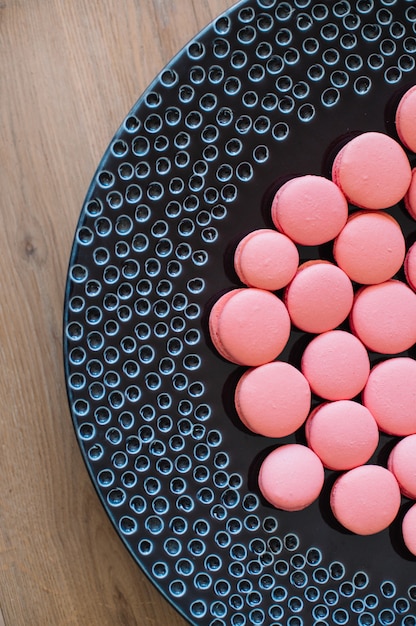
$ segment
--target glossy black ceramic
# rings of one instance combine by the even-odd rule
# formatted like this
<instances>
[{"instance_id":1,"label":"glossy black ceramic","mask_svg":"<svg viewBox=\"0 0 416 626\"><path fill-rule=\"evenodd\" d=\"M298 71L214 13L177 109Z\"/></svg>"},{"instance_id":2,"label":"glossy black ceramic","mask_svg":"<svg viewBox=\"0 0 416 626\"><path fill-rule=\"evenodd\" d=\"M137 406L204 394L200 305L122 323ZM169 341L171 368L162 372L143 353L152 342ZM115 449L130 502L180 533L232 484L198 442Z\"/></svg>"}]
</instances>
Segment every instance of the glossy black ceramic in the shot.
<instances>
[{"instance_id":1,"label":"glossy black ceramic","mask_svg":"<svg viewBox=\"0 0 416 626\"><path fill-rule=\"evenodd\" d=\"M416 81L416 7L406 0L359 0L319 3L308 0L245 0L217 19L201 33L163 70L125 118L99 165L82 209L69 265L64 316L64 352L69 402L77 437L94 485L116 530L138 565L190 623L206 626L374 624L416 625L416 562L401 544L400 518L410 503L404 500L398 521L388 530L371 537L357 537L338 527L328 509L328 492L336 474L328 472L321 500L300 513L282 513L263 501L257 489L257 467L266 452L281 442L247 433L235 417L231 391L242 371L218 357L207 336L206 318L213 301L223 291L239 285L231 264L234 243L252 229L270 225L269 203L278 181L297 173L329 174L330 163L341 142L357 131L375 130L394 134L394 109L402 92ZM294 330L283 358L297 364L307 337ZM400 205L392 208L410 243L414 241L415 224ZM330 246L301 250L302 259L331 256ZM383 463L392 441L383 435L374 462ZM303 440L301 432L284 441Z\"/></svg>"}]
</instances>

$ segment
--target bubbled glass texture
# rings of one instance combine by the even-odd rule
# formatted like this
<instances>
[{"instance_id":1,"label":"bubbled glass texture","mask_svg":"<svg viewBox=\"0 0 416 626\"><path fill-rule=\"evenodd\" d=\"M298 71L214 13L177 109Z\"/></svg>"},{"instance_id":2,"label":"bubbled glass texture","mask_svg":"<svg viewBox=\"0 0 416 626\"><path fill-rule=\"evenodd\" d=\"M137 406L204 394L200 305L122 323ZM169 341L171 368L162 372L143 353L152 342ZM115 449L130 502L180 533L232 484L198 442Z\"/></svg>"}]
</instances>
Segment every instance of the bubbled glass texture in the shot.
<instances>
[{"instance_id":1,"label":"bubbled glass texture","mask_svg":"<svg viewBox=\"0 0 416 626\"><path fill-rule=\"evenodd\" d=\"M112 522L138 564L190 623L211 626L373 624L416 625L415 565L388 534L364 539L350 536L334 526L316 504L304 512L289 515L272 509L259 497L255 473L265 449L274 444L241 429L227 400L227 390L235 381L235 367L222 361L210 347L205 318L215 296L236 284L224 261L231 243L244 232L267 225L267 190L279 175L295 172L321 173L325 150L335 138L350 130L385 130L385 106L400 88L415 82L416 8L406 0L357 0L321 3L304 0L245 0L212 22L163 70L125 118L98 167L81 212L69 266L65 303L64 340L67 391L76 434L97 490Z\"/></svg>"}]
</instances>

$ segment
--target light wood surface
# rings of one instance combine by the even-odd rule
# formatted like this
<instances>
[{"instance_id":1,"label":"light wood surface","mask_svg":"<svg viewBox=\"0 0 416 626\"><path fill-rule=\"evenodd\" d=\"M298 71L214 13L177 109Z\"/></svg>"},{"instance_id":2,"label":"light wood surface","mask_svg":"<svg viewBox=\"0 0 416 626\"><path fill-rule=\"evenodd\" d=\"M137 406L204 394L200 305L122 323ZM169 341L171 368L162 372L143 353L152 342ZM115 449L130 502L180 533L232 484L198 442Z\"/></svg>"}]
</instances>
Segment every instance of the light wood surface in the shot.
<instances>
[{"instance_id":1,"label":"light wood surface","mask_svg":"<svg viewBox=\"0 0 416 626\"><path fill-rule=\"evenodd\" d=\"M144 89L177 51L210 21L234 3L229 0L0 0L0 206L1 210L0 347L0 623L6 626L89 625L112 626L157 625L182 626L186 623L160 595L136 565L114 531L92 487L73 432L65 391L61 337L63 300L67 266L72 241L84 196L100 159L117 127Z\"/></svg>"}]
</instances>

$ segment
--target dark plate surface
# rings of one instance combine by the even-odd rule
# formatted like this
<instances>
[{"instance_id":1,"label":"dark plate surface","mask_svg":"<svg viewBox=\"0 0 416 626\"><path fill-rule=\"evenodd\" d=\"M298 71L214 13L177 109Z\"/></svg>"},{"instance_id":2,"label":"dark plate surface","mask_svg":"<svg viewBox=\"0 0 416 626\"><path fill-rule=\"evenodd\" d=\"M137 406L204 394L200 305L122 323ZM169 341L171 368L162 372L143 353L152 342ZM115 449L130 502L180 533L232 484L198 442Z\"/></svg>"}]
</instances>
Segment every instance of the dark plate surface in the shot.
<instances>
[{"instance_id":1,"label":"dark plate surface","mask_svg":"<svg viewBox=\"0 0 416 626\"><path fill-rule=\"evenodd\" d=\"M191 623L207 625L282 624L293 626L320 624L416 624L416 562L401 544L399 519L390 529L371 537L356 537L339 528L328 511L328 490L335 475L329 471L322 499L301 513L283 513L268 506L259 495L256 484L257 466L267 450L282 442L249 434L238 424L232 409L232 388L242 371L218 357L206 336L206 316L218 293L239 285L229 261L236 240L251 230L269 225L270 191L277 180L298 173L328 174L333 144L350 133L371 130L393 133L392 116L398 96L416 81L416 7L404 0L358 0L320 4L306 0L249 0L239 3L197 36L161 73L128 114L103 157L87 195L76 231L67 282L64 319L64 352L69 400L76 434L95 487L117 531L134 558L165 596ZM307 337L295 331L282 358L296 364ZM416 229L400 205L391 209L411 243ZM330 256L330 248L301 250L302 259ZM382 463L392 441L384 435L374 461ZM404 500L400 518L410 503Z\"/></svg>"}]
</instances>

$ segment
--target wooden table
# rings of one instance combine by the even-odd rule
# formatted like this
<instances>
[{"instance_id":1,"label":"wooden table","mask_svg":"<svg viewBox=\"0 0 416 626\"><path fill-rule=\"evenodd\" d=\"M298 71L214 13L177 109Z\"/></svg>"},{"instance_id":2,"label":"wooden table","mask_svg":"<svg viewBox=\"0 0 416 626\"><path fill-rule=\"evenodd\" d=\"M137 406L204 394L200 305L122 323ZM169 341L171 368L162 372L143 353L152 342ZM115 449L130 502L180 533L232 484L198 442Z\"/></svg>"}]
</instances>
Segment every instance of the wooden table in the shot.
<instances>
[{"instance_id":1,"label":"wooden table","mask_svg":"<svg viewBox=\"0 0 416 626\"><path fill-rule=\"evenodd\" d=\"M0 625L13 626L84 626L185 625L184 621L156 591L122 545L94 492L75 438L66 398L61 339L64 289L71 244L84 196L100 159L117 127L144 89L177 51L211 20L233 4L233 0L1 0L0 5L0 205L1 209L0 342L0 425Z\"/></svg>"}]
</instances>

